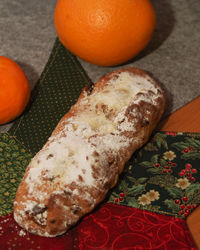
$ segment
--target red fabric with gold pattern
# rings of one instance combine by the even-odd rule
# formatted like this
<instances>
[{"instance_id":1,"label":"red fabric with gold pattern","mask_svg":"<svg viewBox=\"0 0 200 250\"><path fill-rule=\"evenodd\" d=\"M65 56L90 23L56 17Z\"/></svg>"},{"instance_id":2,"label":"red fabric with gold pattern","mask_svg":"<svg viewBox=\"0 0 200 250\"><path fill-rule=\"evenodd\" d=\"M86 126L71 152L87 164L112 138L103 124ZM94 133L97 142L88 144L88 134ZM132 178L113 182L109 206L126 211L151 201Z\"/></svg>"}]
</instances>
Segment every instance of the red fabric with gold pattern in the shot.
<instances>
[{"instance_id":1,"label":"red fabric with gold pattern","mask_svg":"<svg viewBox=\"0 0 200 250\"><path fill-rule=\"evenodd\" d=\"M21 229L14 221L12 214L0 217L0 249L2 250L13 249L22 250L30 249L53 250L76 249L84 250L107 249L168 249L181 249L188 250L195 249L194 243L184 220L170 216L162 215L134 208L107 203L103 205L93 213L85 217L80 224L75 227L66 234L62 236L54 238L46 238L30 234Z\"/></svg>"}]
</instances>

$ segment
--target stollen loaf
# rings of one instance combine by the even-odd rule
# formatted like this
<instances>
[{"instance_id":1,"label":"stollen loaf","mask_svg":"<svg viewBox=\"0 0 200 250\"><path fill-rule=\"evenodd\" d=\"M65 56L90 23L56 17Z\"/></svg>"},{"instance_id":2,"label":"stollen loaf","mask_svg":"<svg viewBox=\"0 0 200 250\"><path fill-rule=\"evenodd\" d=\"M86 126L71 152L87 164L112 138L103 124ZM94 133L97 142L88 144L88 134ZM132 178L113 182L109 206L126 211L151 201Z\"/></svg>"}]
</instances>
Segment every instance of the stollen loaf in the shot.
<instances>
[{"instance_id":1,"label":"stollen loaf","mask_svg":"<svg viewBox=\"0 0 200 250\"><path fill-rule=\"evenodd\" d=\"M116 185L119 175L123 171L125 164L136 150L146 143L161 117L165 108L166 98L164 92L156 81L148 74L142 70L135 68L127 68L112 72L102 78L96 83L88 87L84 88L76 104L72 106L68 113L61 119L48 140L41 150L34 156L27 168L21 183L18 188L14 204L14 217L16 221L21 227L34 234L48 237L52 237L60 235L64 233L77 223L82 217L92 211L98 204L104 200L108 191Z\"/></svg>"}]
</instances>

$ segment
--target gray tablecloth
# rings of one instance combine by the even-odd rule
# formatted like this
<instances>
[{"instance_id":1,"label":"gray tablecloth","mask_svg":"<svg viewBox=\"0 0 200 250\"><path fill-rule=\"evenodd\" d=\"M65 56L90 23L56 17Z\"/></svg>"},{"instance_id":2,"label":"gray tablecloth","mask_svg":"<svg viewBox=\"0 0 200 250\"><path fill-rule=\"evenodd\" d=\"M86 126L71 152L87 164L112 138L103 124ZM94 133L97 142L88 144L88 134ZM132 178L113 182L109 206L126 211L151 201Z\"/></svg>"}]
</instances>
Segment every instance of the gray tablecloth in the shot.
<instances>
[{"instance_id":1,"label":"gray tablecloth","mask_svg":"<svg viewBox=\"0 0 200 250\"><path fill-rule=\"evenodd\" d=\"M155 31L151 41L147 48L129 63L121 66L113 67L99 67L80 60L81 63L91 79L95 82L101 76L115 69L130 66L139 67L151 73L160 83L166 91L168 100L168 105L165 115L169 114L181 107L196 97L200 94L200 17L200 0L164 0L160 1L156 0L151 0L157 14L157 23ZM36 0L32 1L22 0L0 0L0 55L8 56L20 64L28 78L32 89L37 81L47 61L56 37L53 18L56 0L46 1L48 0ZM12 124L0 126L0 132L5 132Z\"/></svg>"}]
</instances>

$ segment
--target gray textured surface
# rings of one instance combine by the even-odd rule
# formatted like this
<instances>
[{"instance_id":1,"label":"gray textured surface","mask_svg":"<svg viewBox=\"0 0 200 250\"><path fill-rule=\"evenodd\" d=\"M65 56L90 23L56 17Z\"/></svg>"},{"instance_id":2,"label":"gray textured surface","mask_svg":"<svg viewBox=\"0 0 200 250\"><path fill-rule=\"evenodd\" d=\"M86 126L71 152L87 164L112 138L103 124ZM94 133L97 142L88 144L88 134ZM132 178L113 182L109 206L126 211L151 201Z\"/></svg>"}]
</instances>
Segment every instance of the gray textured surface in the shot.
<instances>
[{"instance_id":1,"label":"gray textured surface","mask_svg":"<svg viewBox=\"0 0 200 250\"><path fill-rule=\"evenodd\" d=\"M132 61L127 64L116 67L99 67L79 60L92 80L95 81L101 76L115 69L130 66L138 67L148 71L158 80L166 91L168 99L168 105L166 115L178 109L196 97L200 95L200 4L200 0L164 0L160 1L156 0L151 0L154 6L157 14L157 24L155 32L151 42L145 50ZM56 35L53 20L53 15L56 3L56 0L46 1L48 0L36 0L32 1L22 0L0 0L0 55L11 57L20 64L27 76L32 88L38 79L49 57ZM0 132L5 132L10 126L10 124L5 126L0 126Z\"/></svg>"}]
</instances>

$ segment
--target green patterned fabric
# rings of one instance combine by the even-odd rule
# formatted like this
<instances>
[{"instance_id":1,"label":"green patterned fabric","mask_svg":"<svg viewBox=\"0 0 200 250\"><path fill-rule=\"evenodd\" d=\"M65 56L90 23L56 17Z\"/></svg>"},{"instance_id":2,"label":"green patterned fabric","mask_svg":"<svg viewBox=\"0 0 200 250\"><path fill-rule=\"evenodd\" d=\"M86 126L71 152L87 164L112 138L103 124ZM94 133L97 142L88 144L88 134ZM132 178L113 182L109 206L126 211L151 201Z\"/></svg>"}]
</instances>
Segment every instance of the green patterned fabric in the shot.
<instances>
[{"instance_id":1,"label":"green patterned fabric","mask_svg":"<svg viewBox=\"0 0 200 250\"><path fill-rule=\"evenodd\" d=\"M32 156L32 154L23 147L11 136L7 133L3 134L0 134L0 215L4 215L12 212L13 206L13 200L14 200L17 188L24 174L26 168Z\"/></svg>"},{"instance_id":2,"label":"green patterned fabric","mask_svg":"<svg viewBox=\"0 0 200 250\"><path fill-rule=\"evenodd\" d=\"M193 134L164 132L162 133L156 133L145 146L136 153L134 155L127 165L126 170L120 178L117 186L112 191L109 198L109 202L113 202L119 204L170 215L178 217L186 217L200 202L200 166L199 162L200 158L200 134Z\"/></svg>"},{"instance_id":3,"label":"green patterned fabric","mask_svg":"<svg viewBox=\"0 0 200 250\"><path fill-rule=\"evenodd\" d=\"M54 45L52 52L45 68L32 94L30 104L23 116L15 122L14 126L10 129L9 133L17 138L29 150L34 154L42 147L60 119L69 109L75 102L83 88L91 83L90 80L76 58L67 50L63 46L57 39Z\"/></svg>"}]
</instances>

